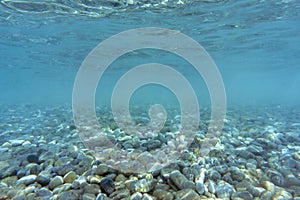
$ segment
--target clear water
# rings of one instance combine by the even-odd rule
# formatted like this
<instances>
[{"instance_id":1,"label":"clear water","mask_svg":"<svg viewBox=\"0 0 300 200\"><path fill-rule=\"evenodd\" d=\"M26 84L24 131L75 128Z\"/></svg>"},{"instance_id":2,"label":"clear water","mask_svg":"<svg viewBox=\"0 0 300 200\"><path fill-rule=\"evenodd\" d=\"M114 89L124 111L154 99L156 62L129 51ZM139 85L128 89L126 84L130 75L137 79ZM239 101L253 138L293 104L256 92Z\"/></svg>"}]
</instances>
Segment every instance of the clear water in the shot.
<instances>
[{"instance_id":1,"label":"clear water","mask_svg":"<svg viewBox=\"0 0 300 200\"><path fill-rule=\"evenodd\" d=\"M45 13L34 12L29 3L27 7L13 4L15 10L6 6L7 2L2 0L1 9L1 46L0 50L1 62L0 85L1 91L0 102L7 104L21 103L46 104L52 104L71 103L72 89L75 77L81 63L91 50L102 41L113 35L125 30L141 27L162 27L180 31L198 41L208 52L216 63L223 77L229 105L246 104L298 104L300 95L298 87L300 83L299 59L300 30L299 1L285 1L197 1L172 8L143 8L126 11L116 11L102 17L97 17L67 13L56 13L52 10ZM135 57L132 62L141 63L151 61L171 63L173 58L157 58L157 51L148 54ZM109 71L111 77L118 69ZM121 60L119 67L128 63ZM127 70L130 66L126 66L121 68ZM111 85L107 82L105 87ZM34 8L39 11L44 9Z\"/></svg>"}]
</instances>

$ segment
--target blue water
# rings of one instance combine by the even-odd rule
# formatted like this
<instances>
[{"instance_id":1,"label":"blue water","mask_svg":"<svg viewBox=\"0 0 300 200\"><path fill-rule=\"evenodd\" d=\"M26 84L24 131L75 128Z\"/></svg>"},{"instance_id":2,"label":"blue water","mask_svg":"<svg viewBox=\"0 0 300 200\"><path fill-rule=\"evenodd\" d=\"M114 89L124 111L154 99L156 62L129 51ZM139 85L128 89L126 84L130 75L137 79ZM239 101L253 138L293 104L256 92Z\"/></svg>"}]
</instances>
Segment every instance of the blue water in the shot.
<instances>
[{"instance_id":1,"label":"blue water","mask_svg":"<svg viewBox=\"0 0 300 200\"><path fill-rule=\"evenodd\" d=\"M215 62L222 76L226 91L228 105L249 104L253 105L284 104L298 104L300 97L299 87L300 83L300 50L300 2L295 0L285 1L202 1L190 2L185 5L172 6L168 7L124 9L120 12L117 8L106 16L94 16L88 12L83 14L61 13L53 9L43 13L43 9L23 6L8 7L7 2L1 1L0 36L1 40L0 57L1 61L0 84L1 95L0 102L6 104L28 103L33 104L52 104L71 103L73 84L78 70L83 60L96 45L113 35L125 30L142 27L161 27L180 31L199 42L207 51ZM176 63L172 57L158 56L157 50L136 57L129 62L124 58L119 61L119 65L109 70L97 95L100 101L107 95L98 96L100 92L109 92L114 75L121 71L130 69L131 65L152 61L171 65ZM202 102L210 102L203 80L195 80L193 84L198 85L201 95L197 94ZM189 67L185 67L186 73L189 79ZM193 77L190 72L193 83Z\"/></svg>"}]
</instances>

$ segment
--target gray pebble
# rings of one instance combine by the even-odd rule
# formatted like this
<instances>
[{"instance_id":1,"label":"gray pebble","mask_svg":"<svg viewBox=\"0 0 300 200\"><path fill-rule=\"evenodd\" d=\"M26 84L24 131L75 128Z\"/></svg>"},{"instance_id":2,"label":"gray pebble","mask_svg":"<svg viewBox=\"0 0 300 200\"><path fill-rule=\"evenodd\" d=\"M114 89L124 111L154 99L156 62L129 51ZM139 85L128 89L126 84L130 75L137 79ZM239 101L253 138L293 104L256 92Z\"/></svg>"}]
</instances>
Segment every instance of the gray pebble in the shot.
<instances>
[{"instance_id":1,"label":"gray pebble","mask_svg":"<svg viewBox=\"0 0 300 200\"><path fill-rule=\"evenodd\" d=\"M37 196L41 197L45 199L47 197L48 197L52 196L52 192L46 188L42 188L37 192Z\"/></svg>"},{"instance_id":2,"label":"gray pebble","mask_svg":"<svg viewBox=\"0 0 300 200\"><path fill-rule=\"evenodd\" d=\"M137 192L137 193L132 194L130 198L130 200L141 200L143 196L141 193Z\"/></svg>"},{"instance_id":3,"label":"gray pebble","mask_svg":"<svg viewBox=\"0 0 300 200\"><path fill-rule=\"evenodd\" d=\"M133 192L141 192L145 193L150 191L154 189L155 185L157 184L157 180L155 179L144 179L140 180L130 180L125 182L125 184L130 191Z\"/></svg>"},{"instance_id":4,"label":"gray pebble","mask_svg":"<svg viewBox=\"0 0 300 200\"><path fill-rule=\"evenodd\" d=\"M42 172L38 174L36 181L43 186L45 186L49 184L50 180L50 174L49 174Z\"/></svg>"},{"instance_id":5,"label":"gray pebble","mask_svg":"<svg viewBox=\"0 0 300 200\"><path fill-rule=\"evenodd\" d=\"M71 200L79 199L79 191L71 190L67 191L65 191L58 194L58 200L64 200L71 199L69 200L73 199Z\"/></svg>"},{"instance_id":6,"label":"gray pebble","mask_svg":"<svg viewBox=\"0 0 300 200\"><path fill-rule=\"evenodd\" d=\"M216 182L217 181L221 179L221 175L218 171L214 170L211 169L211 170L206 171L206 177L208 180L212 180Z\"/></svg>"},{"instance_id":7,"label":"gray pebble","mask_svg":"<svg viewBox=\"0 0 300 200\"><path fill-rule=\"evenodd\" d=\"M196 182L195 186L195 190L199 193L197 194L203 195L205 192L205 188L204 184L200 183L201 182Z\"/></svg>"},{"instance_id":8,"label":"gray pebble","mask_svg":"<svg viewBox=\"0 0 300 200\"><path fill-rule=\"evenodd\" d=\"M235 192L232 196L232 199L235 199L240 198L244 200L253 200L253 196L247 191L239 191Z\"/></svg>"},{"instance_id":9,"label":"gray pebble","mask_svg":"<svg viewBox=\"0 0 300 200\"><path fill-rule=\"evenodd\" d=\"M55 177L50 180L49 187L50 190L53 190L57 187L63 184L63 178L61 176L57 176Z\"/></svg>"},{"instance_id":10,"label":"gray pebble","mask_svg":"<svg viewBox=\"0 0 300 200\"><path fill-rule=\"evenodd\" d=\"M29 185L35 182L37 177L36 175L30 175L23 177L16 182L17 186L19 184L21 184Z\"/></svg>"},{"instance_id":11,"label":"gray pebble","mask_svg":"<svg viewBox=\"0 0 300 200\"><path fill-rule=\"evenodd\" d=\"M172 182L173 183L180 189L186 189L188 188L193 189L195 188L195 184L191 181L188 180L184 175L179 172L181 171L175 170L177 171L173 171L170 175L170 179Z\"/></svg>"},{"instance_id":12,"label":"gray pebble","mask_svg":"<svg viewBox=\"0 0 300 200\"><path fill-rule=\"evenodd\" d=\"M108 195L110 195L115 189L115 185L112 179L108 178L104 177L106 178L101 179L100 183L100 187L102 191L103 191Z\"/></svg>"}]
</instances>

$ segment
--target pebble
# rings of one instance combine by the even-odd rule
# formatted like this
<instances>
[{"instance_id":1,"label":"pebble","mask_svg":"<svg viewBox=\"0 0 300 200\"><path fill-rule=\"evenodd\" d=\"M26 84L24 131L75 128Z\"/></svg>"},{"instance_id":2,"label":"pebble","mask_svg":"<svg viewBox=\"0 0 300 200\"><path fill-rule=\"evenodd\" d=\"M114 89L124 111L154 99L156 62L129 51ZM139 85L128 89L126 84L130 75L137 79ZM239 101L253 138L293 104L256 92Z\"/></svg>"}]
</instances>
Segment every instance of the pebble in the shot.
<instances>
[{"instance_id":1,"label":"pebble","mask_svg":"<svg viewBox=\"0 0 300 200\"><path fill-rule=\"evenodd\" d=\"M212 180L216 182L217 181L221 179L221 175L218 171L211 169L213 170L207 170L206 172L206 176L208 180Z\"/></svg>"},{"instance_id":2,"label":"pebble","mask_svg":"<svg viewBox=\"0 0 300 200\"><path fill-rule=\"evenodd\" d=\"M53 190L57 187L63 184L64 182L62 177L60 176L56 176L50 180L49 187L50 190Z\"/></svg>"},{"instance_id":3,"label":"pebble","mask_svg":"<svg viewBox=\"0 0 300 200\"><path fill-rule=\"evenodd\" d=\"M64 191L58 194L58 200L65 200L69 199L72 200L79 199L79 191L71 190L67 191Z\"/></svg>"},{"instance_id":4,"label":"pebble","mask_svg":"<svg viewBox=\"0 0 300 200\"><path fill-rule=\"evenodd\" d=\"M68 172L63 178L64 182L65 183L71 183L77 178L77 174L73 171Z\"/></svg>"},{"instance_id":5,"label":"pebble","mask_svg":"<svg viewBox=\"0 0 300 200\"><path fill-rule=\"evenodd\" d=\"M141 192L145 193L150 191L153 190L153 189L157 183L157 180L153 179L144 179L140 180L130 180L125 182L125 184L130 191L133 192Z\"/></svg>"},{"instance_id":6,"label":"pebble","mask_svg":"<svg viewBox=\"0 0 300 200\"><path fill-rule=\"evenodd\" d=\"M35 154L31 154L26 157L26 158L29 163L39 163L39 157Z\"/></svg>"},{"instance_id":7,"label":"pebble","mask_svg":"<svg viewBox=\"0 0 300 200\"><path fill-rule=\"evenodd\" d=\"M133 194L132 194L130 198L130 200L141 200L143 196L142 193L138 192L137 192Z\"/></svg>"},{"instance_id":8,"label":"pebble","mask_svg":"<svg viewBox=\"0 0 300 200\"><path fill-rule=\"evenodd\" d=\"M195 183L192 183L194 182L188 180L182 173L179 172L181 171L175 170L177 171L173 171L170 175L170 179L172 182L173 183L180 189L187 189L187 188L191 189L195 189Z\"/></svg>"},{"instance_id":9,"label":"pebble","mask_svg":"<svg viewBox=\"0 0 300 200\"><path fill-rule=\"evenodd\" d=\"M234 193L233 192L232 199L236 199L240 198L244 200L253 200L253 196L247 191L238 191Z\"/></svg>"},{"instance_id":10,"label":"pebble","mask_svg":"<svg viewBox=\"0 0 300 200\"><path fill-rule=\"evenodd\" d=\"M94 174L99 175L103 175L107 174L109 170L108 166L104 164L99 164L101 165L98 165L94 172Z\"/></svg>"},{"instance_id":11,"label":"pebble","mask_svg":"<svg viewBox=\"0 0 300 200\"><path fill-rule=\"evenodd\" d=\"M102 191L106 193L108 195L109 195L114 192L115 188L115 185L112 179L110 178L104 178L102 179L101 179L100 183L100 187Z\"/></svg>"},{"instance_id":12,"label":"pebble","mask_svg":"<svg viewBox=\"0 0 300 200\"><path fill-rule=\"evenodd\" d=\"M168 200L172 200L174 197L174 195L170 192L160 189L156 189L155 191L154 189L153 196L156 197L158 199Z\"/></svg>"},{"instance_id":13,"label":"pebble","mask_svg":"<svg viewBox=\"0 0 300 200\"><path fill-rule=\"evenodd\" d=\"M37 177L36 175L29 175L24 177L23 177L16 182L16 184L22 184L29 185L35 182Z\"/></svg>"},{"instance_id":14,"label":"pebble","mask_svg":"<svg viewBox=\"0 0 300 200\"><path fill-rule=\"evenodd\" d=\"M84 193L82 197L82 200L95 200L96 198L95 194L88 193Z\"/></svg>"},{"instance_id":15,"label":"pebble","mask_svg":"<svg viewBox=\"0 0 300 200\"><path fill-rule=\"evenodd\" d=\"M232 194L233 193L235 192L234 187L224 181L219 181L217 185L216 192L215 192L217 197L222 199L226 198L230 198Z\"/></svg>"},{"instance_id":16,"label":"pebble","mask_svg":"<svg viewBox=\"0 0 300 200\"><path fill-rule=\"evenodd\" d=\"M177 199L184 200L199 200L200 198L200 197L194 190L190 189L185 189L181 190L177 192L176 193L175 195Z\"/></svg>"},{"instance_id":17,"label":"pebble","mask_svg":"<svg viewBox=\"0 0 300 200\"><path fill-rule=\"evenodd\" d=\"M37 196L42 198L45 199L48 197L52 196L52 192L46 188L42 188L38 190L37 195Z\"/></svg>"}]
</instances>

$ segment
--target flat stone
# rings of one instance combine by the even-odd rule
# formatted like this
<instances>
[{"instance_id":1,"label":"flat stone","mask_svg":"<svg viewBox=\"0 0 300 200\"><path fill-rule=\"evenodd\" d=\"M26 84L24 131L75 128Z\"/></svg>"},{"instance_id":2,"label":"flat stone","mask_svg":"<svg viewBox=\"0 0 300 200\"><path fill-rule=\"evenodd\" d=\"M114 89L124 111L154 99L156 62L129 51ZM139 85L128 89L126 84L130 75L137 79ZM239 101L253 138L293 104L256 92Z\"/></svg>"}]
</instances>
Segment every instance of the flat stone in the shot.
<instances>
[{"instance_id":1,"label":"flat stone","mask_svg":"<svg viewBox=\"0 0 300 200\"><path fill-rule=\"evenodd\" d=\"M63 178L64 182L67 183L71 183L77 178L77 174L73 171L71 171L66 174L65 175Z\"/></svg>"},{"instance_id":2,"label":"flat stone","mask_svg":"<svg viewBox=\"0 0 300 200\"><path fill-rule=\"evenodd\" d=\"M42 172L38 174L37 179L36 181L43 186L45 186L49 184L50 180L50 174L49 174Z\"/></svg>"},{"instance_id":3,"label":"flat stone","mask_svg":"<svg viewBox=\"0 0 300 200\"><path fill-rule=\"evenodd\" d=\"M46 188L42 188L37 192L37 196L44 198L52 196L52 192Z\"/></svg>"},{"instance_id":4,"label":"flat stone","mask_svg":"<svg viewBox=\"0 0 300 200\"><path fill-rule=\"evenodd\" d=\"M23 177L16 182L16 184L22 184L29 185L35 182L37 177L36 175L29 175L24 177Z\"/></svg>"},{"instance_id":5,"label":"flat stone","mask_svg":"<svg viewBox=\"0 0 300 200\"><path fill-rule=\"evenodd\" d=\"M109 167L108 166L104 164L99 164L101 165L98 165L94 172L96 175L104 175L108 173L109 169Z\"/></svg>"},{"instance_id":6,"label":"flat stone","mask_svg":"<svg viewBox=\"0 0 300 200\"><path fill-rule=\"evenodd\" d=\"M50 180L49 187L49 189L52 190L59 186L63 184L63 178L61 176L57 176L53 178Z\"/></svg>"},{"instance_id":7,"label":"flat stone","mask_svg":"<svg viewBox=\"0 0 300 200\"><path fill-rule=\"evenodd\" d=\"M195 184L191 181L188 180L184 175L179 172L181 171L175 170L177 171L173 171L170 175L170 179L172 182L173 183L180 189L186 189L188 188L193 189L195 188Z\"/></svg>"},{"instance_id":8,"label":"flat stone","mask_svg":"<svg viewBox=\"0 0 300 200\"><path fill-rule=\"evenodd\" d=\"M88 193L84 193L82 197L82 200L95 200L96 197L95 194Z\"/></svg>"},{"instance_id":9,"label":"flat stone","mask_svg":"<svg viewBox=\"0 0 300 200\"><path fill-rule=\"evenodd\" d=\"M145 193L150 191L153 190L153 189L157 183L157 180L155 179L142 179L140 180L130 180L125 182L126 187L132 192L141 192Z\"/></svg>"},{"instance_id":10,"label":"flat stone","mask_svg":"<svg viewBox=\"0 0 300 200\"><path fill-rule=\"evenodd\" d=\"M197 200L201 199L200 197L194 190L190 189L185 189L181 190L177 192L176 193L175 195L177 199L184 200Z\"/></svg>"},{"instance_id":11,"label":"flat stone","mask_svg":"<svg viewBox=\"0 0 300 200\"><path fill-rule=\"evenodd\" d=\"M71 200L79 199L79 195L80 196L78 192L79 191L72 190L68 190L70 191L65 191L61 193L58 194L58 200L62 200L73 199Z\"/></svg>"},{"instance_id":12,"label":"flat stone","mask_svg":"<svg viewBox=\"0 0 300 200\"><path fill-rule=\"evenodd\" d=\"M156 189L155 191L154 189L153 196L154 196L158 199L169 200L173 200L174 198L173 194L170 192L160 189Z\"/></svg>"}]
</instances>

